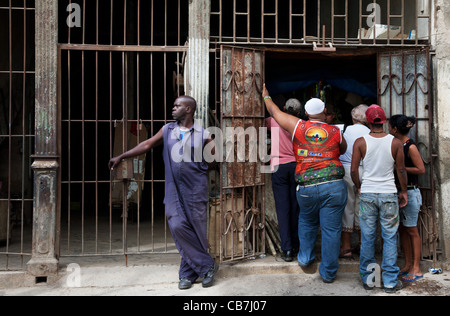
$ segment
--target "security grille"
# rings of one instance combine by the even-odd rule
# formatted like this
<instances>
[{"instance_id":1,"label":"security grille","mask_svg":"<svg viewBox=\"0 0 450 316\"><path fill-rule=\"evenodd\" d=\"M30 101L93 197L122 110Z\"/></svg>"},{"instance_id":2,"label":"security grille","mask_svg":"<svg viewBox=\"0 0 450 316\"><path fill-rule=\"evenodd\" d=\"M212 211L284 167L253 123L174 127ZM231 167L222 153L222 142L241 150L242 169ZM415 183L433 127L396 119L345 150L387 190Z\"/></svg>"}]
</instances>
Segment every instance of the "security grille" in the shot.
<instances>
[{"instance_id":1,"label":"security grille","mask_svg":"<svg viewBox=\"0 0 450 316\"><path fill-rule=\"evenodd\" d=\"M217 244L216 250L220 255L221 261L232 261L265 254L265 174L263 161L267 158L260 153L267 153L263 134L265 107L261 96L264 76L264 52L259 50L236 47L221 47L220 56L220 90L221 104L220 113L221 129L223 134L224 160L220 169L220 197L212 207L211 216L219 217L216 230L220 232L220 240Z\"/></svg>"},{"instance_id":2,"label":"security grille","mask_svg":"<svg viewBox=\"0 0 450 316\"><path fill-rule=\"evenodd\" d=\"M162 158L162 148L158 148L123 165L120 174L110 173L107 167L109 159L133 147L155 134L172 119L171 114L172 105L177 96L184 94L183 71L188 25L188 2L180 0L149 1L131 0L98 0L94 1L60 1L59 13L64 19L60 26L60 113L61 117L60 138L61 171L60 178L61 195L60 202L60 240L59 251L61 256L71 256L128 255L132 254L177 252L165 220L163 200L164 194L164 170Z\"/></svg>"},{"instance_id":3,"label":"security grille","mask_svg":"<svg viewBox=\"0 0 450 316\"><path fill-rule=\"evenodd\" d=\"M16 1L0 1L0 160L1 164L0 171L0 270L12 270L23 269L31 254L31 230L33 199L33 175L31 169L31 156L34 151L34 62L35 58L34 45L34 25L35 21L34 1L21 1L19 5Z\"/></svg>"},{"instance_id":4,"label":"security grille","mask_svg":"<svg viewBox=\"0 0 450 316\"><path fill-rule=\"evenodd\" d=\"M237 43L281 45L294 44L309 46L398 46L416 46L429 42L431 31L430 12L433 0L301 0L212 0L211 22L212 26L211 38L219 43Z\"/></svg>"},{"instance_id":5,"label":"security grille","mask_svg":"<svg viewBox=\"0 0 450 316\"><path fill-rule=\"evenodd\" d=\"M433 180L434 170L434 161L437 156L434 153L432 134L433 113L432 106L431 73L429 48L418 50L404 50L382 53L378 55L379 79L379 104L384 107L388 117L397 114L417 117L415 126L410 132L410 137L415 140L424 162L426 171L424 175L419 175L419 187L422 193L423 201L419 217L418 226L422 240L422 259L436 261L442 252L439 246L439 236L435 203L435 184Z\"/></svg>"}]
</instances>

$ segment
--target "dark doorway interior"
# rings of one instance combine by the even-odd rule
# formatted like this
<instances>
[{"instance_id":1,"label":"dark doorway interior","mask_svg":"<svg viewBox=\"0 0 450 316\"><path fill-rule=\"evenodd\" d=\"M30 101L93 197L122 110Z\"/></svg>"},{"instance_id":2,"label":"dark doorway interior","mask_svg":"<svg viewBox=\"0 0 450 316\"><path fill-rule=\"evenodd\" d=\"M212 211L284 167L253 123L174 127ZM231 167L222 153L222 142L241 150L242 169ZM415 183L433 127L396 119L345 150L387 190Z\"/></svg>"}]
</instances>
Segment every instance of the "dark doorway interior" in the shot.
<instances>
[{"instance_id":1,"label":"dark doorway interior","mask_svg":"<svg viewBox=\"0 0 450 316\"><path fill-rule=\"evenodd\" d=\"M326 103L328 112L332 112L336 114L335 124L352 124L351 115L351 109L360 104L365 104L369 105L377 103L377 63L376 54L358 55L321 55L312 53L292 52L266 52L266 85L280 107L290 98L296 98L304 105L311 97L319 97Z\"/></svg>"},{"instance_id":2,"label":"dark doorway interior","mask_svg":"<svg viewBox=\"0 0 450 316\"><path fill-rule=\"evenodd\" d=\"M183 49L166 50L158 47L183 47L187 39L187 18L188 2L175 0L153 1L101 0L79 2L83 22L81 27L68 27L66 22L68 1L61 1L59 5L60 77L60 104L61 126L60 136L61 174L60 220L61 226L61 255L90 255L153 252L166 252L174 249L166 223L163 201L164 197L164 171L161 148L157 148L133 163L134 179L124 183L112 174L107 166L109 159L131 148L155 134L170 120L173 101L184 92L182 80L174 82L174 78L183 73ZM118 130L128 137L119 139Z\"/></svg>"}]
</instances>

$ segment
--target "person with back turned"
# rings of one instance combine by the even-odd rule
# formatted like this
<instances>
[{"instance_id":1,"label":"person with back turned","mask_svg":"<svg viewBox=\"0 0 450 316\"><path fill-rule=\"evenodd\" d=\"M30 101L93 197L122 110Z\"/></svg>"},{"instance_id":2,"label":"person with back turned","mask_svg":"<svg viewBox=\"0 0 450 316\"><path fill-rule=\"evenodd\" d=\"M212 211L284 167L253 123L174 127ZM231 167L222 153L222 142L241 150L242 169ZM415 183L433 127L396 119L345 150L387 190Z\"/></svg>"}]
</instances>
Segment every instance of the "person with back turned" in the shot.
<instances>
[{"instance_id":1,"label":"person with back turned","mask_svg":"<svg viewBox=\"0 0 450 316\"><path fill-rule=\"evenodd\" d=\"M262 96L269 113L281 127L292 135L293 148L297 163L295 177L297 184L297 199L300 206L299 223L299 244L298 263L300 267L307 267L315 261L315 243L320 225L322 240L322 260L319 267L319 272L324 282L329 283L333 282L336 277L339 264L340 239L342 227L342 216L347 200L347 186L343 180L344 174L344 169L339 159L340 155L346 152L347 145L339 128L326 123L326 111L324 102L319 99L314 98L305 103L305 111L310 120L305 121L281 111L273 101L264 85Z\"/></svg>"},{"instance_id":2,"label":"person with back turned","mask_svg":"<svg viewBox=\"0 0 450 316\"><path fill-rule=\"evenodd\" d=\"M359 215L360 201L359 196L351 177L351 165L354 142L359 138L371 132L367 126L366 111L369 106L362 104L352 109L351 113L353 124L349 126L345 129L343 134L348 146L346 153L340 157L340 159L344 167L345 171L344 181L346 182L348 194L347 204L343 216L343 228L341 240L341 245L340 258L353 258L353 255L351 245L351 236L354 230L360 231L359 224ZM359 171L360 179L362 175L362 162Z\"/></svg>"},{"instance_id":3,"label":"person with back turned","mask_svg":"<svg viewBox=\"0 0 450 316\"><path fill-rule=\"evenodd\" d=\"M372 105L365 111L370 130L369 134L357 139L354 145L351 168L352 179L360 195L360 218L361 238L360 261L360 273L364 288L368 290L373 289L372 280L367 279L373 272L368 269L369 265L376 263L375 256L375 242L377 234L377 222L379 218L381 226L381 235L383 240L382 279L386 293L394 293L402 288L402 283L398 280L399 270L397 263L397 233L399 225L399 206L404 207L408 202L406 185L407 181L402 143L391 135L384 132L384 125L387 121L383 108L377 105ZM394 174L394 164L400 181L401 190L398 195ZM362 158L363 164L362 182L359 177L359 167Z\"/></svg>"},{"instance_id":4,"label":"person with back turned","mask_svg":"<svg viewBox=\"0 0 450 316\"><path fill-rule=\"evenodd\" d=\"M292 145L292 135L280 127L276 121L271 117L265 120L266 126L272 133L272 150L271 154L272 186L275 203L281 241L282 259L288 262L294 261L294 256L298 253L299 244L298 235L298 225L299 207L296 196L296 184L295 179L296 159ZM297 99L291 98L286 103L283 111L298 117L302 107L301 103Z\"/></svg>"},{"instance_id":5,"label":"person with back turned","mask_svg":"<svg viewBox=\"0 0 450 316\"><path fill-rule=\"evenodd\" d=\"M421 250L421 240L418 228L418 219L420 210L422 203L422 198L420 190L418 187L419 179L419 175L425 173L425 168L422 156L414 140L408 137L411 128L415 126L416 118L403 115L393 115L389 121L389 129L390 133L401 141L403 145L405 160L405 166L408 177L407 187L408 203L405 207L400 209L400 222L399 231L401 243L405 257L405 266L400 270L401 280L408 282L413 282L424 277L420 270Z\"/></svg>"}]
</instances>

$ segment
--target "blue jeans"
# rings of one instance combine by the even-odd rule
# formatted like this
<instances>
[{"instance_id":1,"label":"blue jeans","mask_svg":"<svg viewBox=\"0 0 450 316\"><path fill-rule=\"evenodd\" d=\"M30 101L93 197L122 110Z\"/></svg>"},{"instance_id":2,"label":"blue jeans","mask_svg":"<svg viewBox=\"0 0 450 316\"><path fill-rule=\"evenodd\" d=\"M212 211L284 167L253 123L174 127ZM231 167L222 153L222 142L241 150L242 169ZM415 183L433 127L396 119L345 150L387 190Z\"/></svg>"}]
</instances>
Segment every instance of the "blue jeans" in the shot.
<instances>
[{"instance_id":1,"label":"blue jeans","mask_svg":"<svg viewBox=\"0 0 450 316\"><path fill-rule=\"evenodd\" d=\"M306 266L312 263L315 258L315 243L319 226L321 229L322 245L321 250L322 259L319 268L319 272L323 279L329 281L333 280L336 276L339 265L338 261L340 246L340 242L342 227L342 217L347 201L347 186L343 180L325 183L312 186L304 187L300 186L297 192L297 199L300 206L299 225L299 232L300 246L298 256L299 266Z\"/></svg>"},{"instance_id":2,"label":"blue jeans","mask_svg":"<svg viewBox=\"0 0 450 316\"><path fill-rule=\"evenodd\" d=\"M408 203L405 207L400 209L400 218L401 224L405 227L417 227L418 220L420 209L422 205L422 198L421 193L419 188L414 188L416 189L411 189L407 191Z\"/></svg>"},{"instance_id":3,"label":"blue jeans","mask_svg":"<svg viewBox=\"0 0 450 316\"><path fill-rule=\"evenodd\" d=\"M367 271L367 267L372 263L376 263L375 256L375 242L377 234L377 221L380 220L381 230L381 235L383 239L383 255L381 269L383 270L382 274L382 278L385 288L392 288L396 286L399 270L397 263L397 233L399 225L399 213L398 196L396 193L392 194L378 193L361 193L360 212L361 241L360 260L360 272L363 283L367 284L367 278L373 271Z\"/></svg>"}]
</instances>

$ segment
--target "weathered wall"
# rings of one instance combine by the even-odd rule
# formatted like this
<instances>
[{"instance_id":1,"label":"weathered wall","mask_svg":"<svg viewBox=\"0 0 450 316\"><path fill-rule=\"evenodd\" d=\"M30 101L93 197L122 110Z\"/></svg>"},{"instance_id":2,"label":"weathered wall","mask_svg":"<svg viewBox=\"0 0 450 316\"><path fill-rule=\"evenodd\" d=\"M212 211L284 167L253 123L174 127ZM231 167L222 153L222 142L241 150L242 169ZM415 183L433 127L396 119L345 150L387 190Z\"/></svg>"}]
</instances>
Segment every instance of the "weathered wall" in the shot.
<instances>
[{"instance_id":1,"label":"weathered wall","mask_svg":"<svg viewBox=\"0 0 450 316\"><path fill-rule=\"evenodd\" d=\"M450 123L450 53L450 3L446 0L436 0L433 45L436 51L436 55L434 59L435 101L435 109L436 137L438 154L437 167L437 176L438 180L437 195L437 202L442 241L441 239L441 244L444 248L447 266L450 266Z\"/></svg>"}]
</instances>

